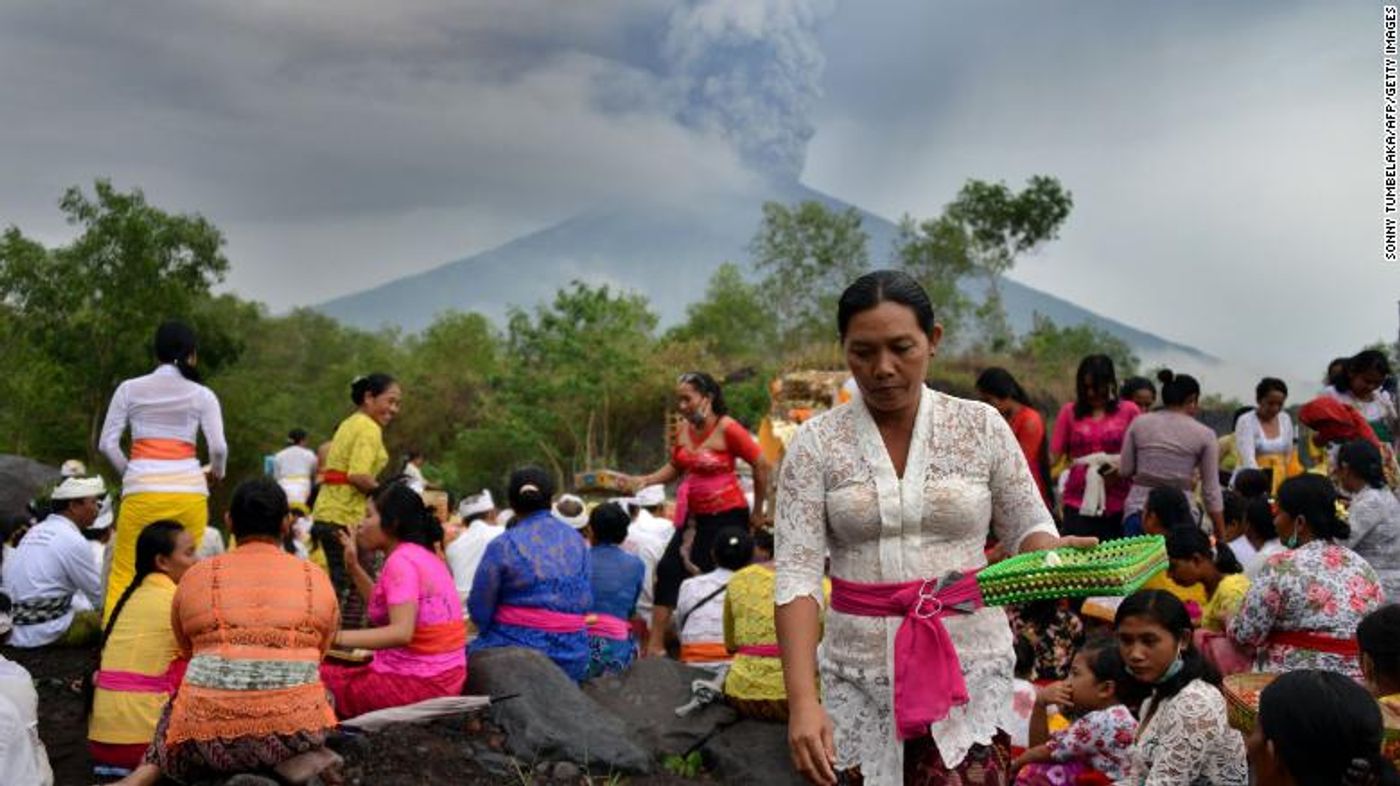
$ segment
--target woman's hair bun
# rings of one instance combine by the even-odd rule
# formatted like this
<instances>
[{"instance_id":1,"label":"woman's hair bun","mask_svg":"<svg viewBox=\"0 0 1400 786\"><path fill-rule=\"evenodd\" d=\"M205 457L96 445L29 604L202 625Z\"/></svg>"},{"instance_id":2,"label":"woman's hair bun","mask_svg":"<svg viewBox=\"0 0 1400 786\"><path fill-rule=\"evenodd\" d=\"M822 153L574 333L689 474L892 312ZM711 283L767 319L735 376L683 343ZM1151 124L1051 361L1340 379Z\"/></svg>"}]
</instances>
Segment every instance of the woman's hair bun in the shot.
<instances>
[{"instance_id":1,"label":"woman's hair bun","mask_svg":"<svg viewBox=\"0 0 1400 786\"><path fill-rule=\"evenodd\" d=\"M1171 383L1175 379L1175 375L1173 371L1167 368L1163 368L1157 372L1156 377L1161 384L1166 385Z\"/></svg>"}]
</instances>

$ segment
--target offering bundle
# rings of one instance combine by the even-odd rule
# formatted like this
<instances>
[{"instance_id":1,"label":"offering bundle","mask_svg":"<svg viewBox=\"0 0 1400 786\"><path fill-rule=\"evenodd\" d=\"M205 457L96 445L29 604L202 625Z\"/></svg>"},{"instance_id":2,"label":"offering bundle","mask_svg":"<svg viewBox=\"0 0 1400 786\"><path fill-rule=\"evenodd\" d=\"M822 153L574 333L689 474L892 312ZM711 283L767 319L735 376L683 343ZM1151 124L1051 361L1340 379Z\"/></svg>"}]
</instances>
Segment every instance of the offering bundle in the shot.
<instances>
[{"instance_id":1,"label":"offering bundle","mask_svg":"<svg viewBox=\"0 0 1400 786\"><path fill-rule=\"evenodd\" d=\"M1147 535L1109 541L1089 549L1065 548L1021 554L985 568L977 574L977 580L986 605L1003 605L1069 597L1118 596L1131 594L1168 565L1164 537L1157 535Z\"/></svg>"}]
</instances>

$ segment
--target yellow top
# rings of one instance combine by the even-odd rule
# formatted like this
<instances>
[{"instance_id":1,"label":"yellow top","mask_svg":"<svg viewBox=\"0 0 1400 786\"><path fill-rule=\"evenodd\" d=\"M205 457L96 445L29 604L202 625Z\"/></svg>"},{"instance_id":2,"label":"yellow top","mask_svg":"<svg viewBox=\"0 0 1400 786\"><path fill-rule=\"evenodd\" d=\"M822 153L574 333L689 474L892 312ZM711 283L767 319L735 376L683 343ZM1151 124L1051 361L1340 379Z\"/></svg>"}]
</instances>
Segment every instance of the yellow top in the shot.
<instances>
[{"instance_id":1,"label":"yellow top","mask_svg":"<svg viewBox=\"0 0 1400 786\"><path fill-rule=\"evenodd\" d=\"M389 457L383 442L381 426L369 416L357 411L341 422L336 431L327 457L325 470L342 472L348 475L361 475L378 476L387 464ZM318 523L347 526L358 524L365 516L366 496L351 484L322 484L318 494L312 519Z\"/></svg>"},{"instance_id":2,"label":"yellow top","mask_svg":"<svg viewBox=\"0 0 1400 786\"><path fill-rule=\"evenodd\" d=\"M165 675L178 653L178 647L172 628L171 609L176 590L176 584L163 573L151 573L125 603L102 653L101 670L111 672L126 672L153 677ZM99 687L95 691L88 736L91 740L108 744L147 744L152 741L155 728L169 696L167 692L130 692L109 690Z\"/></svg>"},{"instance_id":3,"label":"yellow top","mask_svg":"<svg viewBox=\"0 0 1400 786\"><path fill-rule=\"evenodd\" d=\"M1203 607L1200 625L1202 629L1218 632L1224 632L1226 623L1239 609L1248 591L1250 584L1249 579L1244 573L1224 575L1214 593Z\"/></svg>"},{"instance_id":4,"label":"yellow top","mask_svg":"<svg viewBox=\"0 0 1400 786\"><path fill-rule=\"evenodd\" d=\"M775 574L770 564L755 564L742 569L732 576L726 590L723 621L726 647L733 651L747 645L772 645L777 643L774 616L774 596ZM752 656L740 654L734 657L724 685L725 694L739 699L752 700L786 700L781 661L777 658ZM829 580L824 580L824 593L829 600L831 588Z\"/></svg>"},{"instance_id":5,"label":"yellow top","mask_svg":"<svg viewBox=\"0 0 1400 786\"><path fill-rule=\"evenodd\" d=\"M1184 587L1171 579L1168 572L1164 570L1157 574L1142 585L1141 589L1148 590L1165 590L1171 593L1184 602L1195 602L1200 609L1204 610L1207 600L1204 586L1198 583L1189 587Z\"/></svg>"}]
</instances>

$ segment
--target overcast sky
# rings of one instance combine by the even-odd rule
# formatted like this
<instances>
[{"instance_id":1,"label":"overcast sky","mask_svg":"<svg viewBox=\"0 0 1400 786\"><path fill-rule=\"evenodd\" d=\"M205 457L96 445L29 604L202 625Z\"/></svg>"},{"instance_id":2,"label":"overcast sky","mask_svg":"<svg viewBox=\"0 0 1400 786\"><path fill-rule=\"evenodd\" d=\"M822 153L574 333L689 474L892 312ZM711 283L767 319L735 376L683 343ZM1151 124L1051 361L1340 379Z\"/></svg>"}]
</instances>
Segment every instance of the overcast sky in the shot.
<instances>
[{"instance_id":1,"label":"overcast sky","mask_svg":"<svg viewBox=\"0 0 1400 786\"><path fill-rule=\"evenodd\" d=\"M1381 262L1381 9L1374 3L1192 3L761 0L617 0L294 4L252 1L172 4L136 0L120 3L7 3L0 8L0 220L52 243L68 236L55 204L64 187L109 175L119 187L141 186L160 207L204 213L227 233L231 289L279 308L314 303L484 250L606 200L684 196L746 184L760 170L798 174L808 184L887 217L935 215L968 177L1019 183L1033 173L1054 174L1073 192L1076 204L1061 239L1015 269L1014 278L1117 319L1260 371L1314 378L1329 358L1396 334L1400 266Z\"/></svg>"}]
</instances>

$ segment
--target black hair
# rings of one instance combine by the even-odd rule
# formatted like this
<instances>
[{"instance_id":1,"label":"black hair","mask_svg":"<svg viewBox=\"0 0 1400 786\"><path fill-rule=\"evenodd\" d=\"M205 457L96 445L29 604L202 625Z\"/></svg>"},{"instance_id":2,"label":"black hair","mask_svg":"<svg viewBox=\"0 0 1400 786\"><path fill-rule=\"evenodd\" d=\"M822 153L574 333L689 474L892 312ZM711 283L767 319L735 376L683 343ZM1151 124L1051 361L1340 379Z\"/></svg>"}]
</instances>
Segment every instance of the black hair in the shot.
<instances>
[{"instance_id":1,"label":"black hair","mask_svg":"<svg viewBox=\"0 0 1400 786\"><path fill-rule=\"evenodd\" d=\"M1280 392L1286 399L1289 394L1288 388L1285 382L1279 378L1269 377L1263 377L1255 387L1256 401L1260 401L1272 392Z\"/></svg>"},{"instance_id":2,"label":"black hair","mask_svg":"<svg viewBox=\"0 0 1400 786\"><path fill-rule=\"evenodd\" d=\"M1346 541L1350 535L1350 526L1338 516L1336 508L1337 497L1332 482L1327 478L1314 474L1305 474L1285 480L1278 492L1278 505L1291 516L1304 518L1316 539Z\"/></svg>"},{"instance_id":3,"label":"black hair","mask_svg":"<svg viewBox=\"0 0 1400 786\"><path fill-rule=\"evenodd\" d=\"M1081 647L1076 654L1084 657L1096 681L1101 682L1112 680L1120 684L1125 682L1126 671L1120 648L1112 637L1105 635L1097 635L1087 640Z\"/></svg>"},{"instance_id":4,"label":"black hair","mask_svg":"<svg viewBox=\"0 0 1400 786\"><path fill-rule=\"evenodd\" d=\"M711 411L719 418L728 414L728 409L724 399L722 387L715 378L704 372L692 371L681 375L678 379L678 384L688 384L702 396L709 398Z\"/></svg>"},{"instance_id":5,"label":"black hair","mask_svg":"<svg viewBox=\"0 0 1400 786\"><path fill-rule=\"evenodd\" d=\"M1298 786L1329 786L1345 783L1363 770L1371 783L1392 784L1398 781L1394 768L1380 752L1384 729L1380 706L1357 681L1342 674L1321 670L1301 669L1281 674L1260 692L1257 720L1262 734Z\"/></svg>"},{"instance_id":6,"label":"black hair","mask_svg":"<svg viewBox=\"0 0 1400 786\"><path fill-rule=\"evenodd\" d=\"M1343 444L1338 453L1338 463L1345 466L1360 476L1367 485L1373 488L1384 488L1386 484L1381 453L1375 444L1363 439L1356 439Z\"/></svg>"},{"instance_id":7,"label":"black hair","mask_svg":"<svg viewBox=\"0 0 1400 786\"><path fill-rule=\"evenodd\" d=\"M186 323L176 320L169 320L158 326L154 339L154 352L159 363L173 363L184 378L198 383L201 378L196 368L188 362L197 350L197 338L194 330Z\"/></svg>"},{"instance_id":8,"label":"black hair","mask_svg":"<svg viewBox=\"0 0 1400 786\"><path fill-rule=\"evenodd\" d=\"M1247 500L1245 512L1245 519L1248 531L1252 532L1256 537L1266 542L1278 538L1275 522L1275 512L1268 498L1264 496L1256 496Z\"/></svg>"},{"instance_id":9,"label":"black hair","mask_svg":"<svg viewBox=\"0 0 1400 786\"><path fill-rule=\"evenodd\" d=\"M609 502L598 506L592 511L589 517L589 525L596 543L618 545L626 539L631 518L621 506L613 502Z\"/></svg>"},{"instance_id":10,"label":"black hair","mask_svg":"<svg viewBox=\"0 0 1400 786\"><path fill-rule=\"evenodd\" d=\"M257 477L241 482L233 493L228 510L232 523L232 536L241 541L249 537L271 537L280 540L282 536L282 525L290 509L285 492L276 481L268 477Z\"/></svg>"},{"instance_id":11,"label":"black hair","mask_svg":"<svg viewBox=\"0 0 1400 786\"><path fill-rule=\"evenodd\" d=\"M1014 640L1013 647L1015 655L1014 676L1018 678L1030 680L1034 676L1036 659L1034 646L1025 636L1017 634Z\"/></svg>"},{"instance_id":12,"label":"black hair","mask_svg":"<svg viewBox=\"0 0 1400 786\"><path fill-rule=\"evenodd\" d=\"M1243 572L1242 567L1228 545L1221 543L1213 547L1210 538L1199 527L1193 526L1174 527L1166 534L1166 548L1170 559L1189 559L1198 555L1211 560L1221 574L1237 574Z\"/></svg>"},{"instance_id":13,"label":"black hair","mask_svg":"<svg viewBox=\"0 0 1400 786\"><path fill-rule=\"evenodd\" d=\"M1236 491L1226 488L1222 493L1222 517L1226 523L1235 522L1245 522L1246 499Z\"/></svg>"},{"instance_id":14,"label":"black hair","mask_svg":"<svg viewBox=\"0 0 1400 786\"><path fill-rule=\"evenodd\" d=\"M1340 371L1332 375L1328 382L1339 392L1349 392L1352 378L1359 375L1373 371L1379 373L1383 376L1388 376L1391 372L1389 361L1382 351L1371 349L1364 350L1349 358L1344 359L1343 366Z\"/></svg>"},{"instance_id":15,"label":"black hair","mask_svg":"<svg viewBox=\"0 0 1400 786\"><path fill-rule=\"evenodd\" d=\"M1247 468L1238 470L1233 481L1233 489L1247 500L1267 495L1271 492L1271 481L1269 473L1257 468Z\"/></svg>"},{"instance_id":16,"label":"black hair","mask_svg":"<svg viewBox=\"0 0 1400 786\"><path fill-rule=\"evenodd\" d=\"M1114 628L1119 628L1128 618L1142 617L1164 628L1178 641L1186 645L1182 655L1183 667L1173 678L1153 686L1159 700L1174 696L1192 680L1201 679L1218 687L1220 680L1219 675L1194 647L1191 618L1183 602L1170 592L1163 590L1139 590L1123 600L1115 615Z\"/></svg>"},{"instance_id":17,"label":"black hair","mask_svg":"<svg viewBox=\"0 0 1400 786\"><path fill-rule=\"evenodd\" d=\"M753 541L747 529L735 526L722 528L716 535L713 547L713 556L716 566L733 571L739 570L751 563L753 552Z\"/></svg>"},{"instance_id":18,"label":"black hair","mask_svg":"<svg viewBox=\"0 0 1400 786\"><path fill-rule=\"evenodd\" d=\"M1357 626L1356 637L1360 651L1370 657L1377 672L1393 684L1400 684L1400 604L1390 603L1368 613Z\"/></svg>"},{"instance_id":19,"label":"black hair","mask_svg":"<svg viewBox=\"0 0 1400 786\"><path fill-rule=\"evenodd\" d=\"M351 400L357 407L362 405L367 396L380 396L397 382L395 378L386 373L376 372L365 376L358 377L351 383Z\"/></svg>"},{"instance_id":20,"label":"black hair","mask_svg":"<svg viewBox=\"0 0 1400 786\"><path fill-rule=\"evenodd\" d=\"M527 466L514 471L509 479L507 496L512 510L518 518L549 508L555 493L555 484L551 475L542 468L535 466Z\"/></svg>"},{"instance_id":21,"label":"black hair","mask_svg":"<svg viewBox=\"0 0 1400 786\"><path fill-rule=\"evenodd\" d=\"M909 308L913 313L920 328L925 335L931 334L936 323L933 305L924 287L910 275L902 271L885 269L873 271L860 276L843 291L838 302L837 318L838 334L843 341L846 337L851 320L858 314L874 308L884 302L893 302Z\"/></svg>"},{"instance_id":22,"label":"black hair","mask_svg":"<svg viewBox=\"0 0 1400 786\"><path fill-rule=\"evenodd\" d=\"M307 430L298 427L290 430L287 437L289 444L295 445L300 444L306 440L308 436Z\"/></svg>"},{"instance_id":23,"label":"black hair","mask_svg":"<svg viewBox=\"0 0 1400 786\"><path fill-rule=\"evenodd\" d=\"M1074 408L1075 418L1084 418L1092 414L1092 408L1088 401L1089 394L1092 390L1103 387L1109 389L1105 410L1110 413L1116 412L1119 400L1112 392L1117 389L1116 373L1112 359L1107 354L1093 354L1083 358L1077 368L1075 380L1076 398Z\"/></svg>"},{"instance_id":24,"label":"black hair","mask_svg":"<svg viewBox=\"0 0 1400 786\"><path fill-rule=\"evenodd\" d=\"M1029 398L1022 387L1011 373L1003 367L991 367L983 370L976 379L975 387L978 391L996 398L1013 400L1027 407L1033 406Z\"/></svg>"},{"instance_id":25,"label":"black hair","mask_svg":"<svg viewBox=\"0 0 1400 786\"><path fill-rule=\"evenodd\" d=\"M1241 406L1232 412L1232 427L1237 427L1239 419L1248 413L1255 411L1255 407L1251 406Z\"/></svg>"},{"instance_id":26,"label":"black hair","mask_svg":"<svg viewBox=\"0 0 1400 786\"><path fill-rule=\"evenodd\" d=\"M775 542L773 530L761 528L754 531L752 535L755 550L762 550L768 554L771 558L775 553Z\"/></svg>"},{"instance_id":27,"label":"black hair","mask_svg":"<svg viewBox=\"0 0 1400 786\"><path fill-rule=\"evenodd\" d=\"M186 530L180 523L168 520L158 520L143 528L137 538L135 554L135 575L115 604L103 631L101 643L105 645L121 612L129 599L147 576L157 571L156 560L159 556L169 557L174 553L179 535Z\"/></svg>"},{"instance_id":28,"label":"black hair","mask_svg":"<svg viewBox=\"0 0 1400 786\"><path fill-rule=\"evenodd\" d=\"M1155 399L1157 395L1157 389L1151 380L1140 376L1135 376L1129 378L1123 382L1119 392L1119 398L1129 400L1137 392L1141 390L1147 390L1151 391Z\"/></svg>"},{"instance_id":29,"label":"black hair","mask_svg":"<svg viewBox=\"0 0 1400 786\"><path fill-rule=\"evenodd\" d=\"M425 505L420 495L403 482L394 482L378 491L373 501L380 518L380 529L401 542L413 543L430 550L443 540L444 535L442 527L432 509Z\"/></svg>"},{"instance_id":30,"label":"black hair","mask_svg":"<svg viewBox=\"0 0 1400 786\"><path fill-rule=\"evenodd\" d=\"M1185 405L1192 397L1199 398L1201 391L1199 383L1194 377L1184 374L1175 374L1169 369L1162 369L1157 376L1162 385L1161 394L1163 405L1167 407L1177 407Z\"/></svg>"},{"instance_id":31,"label":"black hair","mask_svg":"<svg viewBox=\"0 0 1400 786\"><path fill-rule=\"evenodd\" d=\"M1184 492L1178 489L1169 487L1157 487L1150 491L1144 507L1144 516L1149 513L1154 514L1166 532L1178 527L1196 526L1189 502Z\"/></svg>"}]
</instances>

